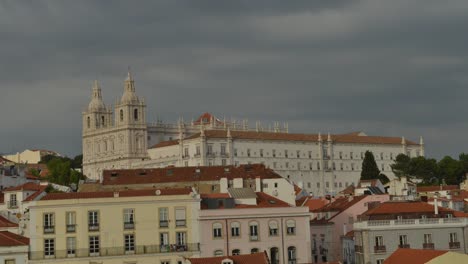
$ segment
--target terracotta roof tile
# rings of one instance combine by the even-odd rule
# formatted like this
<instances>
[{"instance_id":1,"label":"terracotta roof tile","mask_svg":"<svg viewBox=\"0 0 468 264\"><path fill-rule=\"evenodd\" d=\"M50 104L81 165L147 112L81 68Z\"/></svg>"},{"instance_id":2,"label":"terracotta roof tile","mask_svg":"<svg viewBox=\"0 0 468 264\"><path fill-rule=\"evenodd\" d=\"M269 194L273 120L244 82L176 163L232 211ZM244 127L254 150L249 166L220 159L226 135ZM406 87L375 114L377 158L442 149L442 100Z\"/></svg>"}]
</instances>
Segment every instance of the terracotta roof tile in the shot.
<instances>
[{"instance_id":1,"label":"terracotta roof tile","mask_svg":"<svg viewBox=\"0 0 468 264\"><path fill-rule=\"evenodd\" d=\"M172 140L168 141L163 141L156 144L150 147L151 148L159 148L168 146L177 145L179 144L179 140Z\"/></svg>"},{"instance_id":2,"label":"terracotta roof tile","mask_svg":"<svg viewBox=\"0 0 468 264\"><path fill-rule=\"evenodd\" d=\"M245 204L237 204L232 208L228 208L231 209L238 209L259 208L268 208L287 207L291 207L289 204L281 200L269 195L262 192L256 192L256 203L255 205ZM208 210L208 208L205 202L210 199L224 199L228 198L232 199L234 198L226 197L210 197L210 195L207 195L209 196L202 199L201 209L204 210ZM222 207L224 206L219 207L219 206L215 209L229 209L227 208Z\"/></svg>"},{"instance_id":3,"label":"terracotta roof tile","mask_svg":"<svg viewBox=\"0 0 468 264\"><path fill-rule=\"evenodd\" d=\"M309 197L304 197L296 201L296 206L305 206L309 207L309 211L313 211L323 207L324 206L328 203L328 200L319 198L320 199Z\"/></svg>"},{"instance_id":4,"label":"terracotta roof tile","mask_svg":"<svg viewBox=\"0 0 468 264\"><path fill-rule=\"evenodd\" d=\"M0 227L3 228L14 227L18 227L18 224L12 222L5 218L6 217L0 216Z\"/></svg>"},{"instance_id":5,"label":"terracotta roof tile","mask_svg":"<svg viewBox=\"0 0 468 264\"><path fill-rule=\"evenodd\" d=\"M9 163L14 163L12 161L7 159L2 156L0 156L0 164Z\"/></svg>"},{"instance_id":6,"label":"terracotta roof tile","mask_svg":"<svg viewBox=\"0 0 468 264\"><path fill-rule=\"evenodd\" d=\"M262 252L264 253L257 253L245 255L241 255L225 256L217 257L195 258L189 258L190 263L193 264L221 264L223 260L228 259L232 260L234 264L268 264L269 262L266 252Z\"/></svg>"},{"instance_id":7,"label":"terracotta roof tile","mask_svg":"<svg viewBox=\"0 0 468 264\"><path fill-rule=\"evenodd\" d=\"M431 260L448 252L449 251L443 250L438 250L416 249L410 249L398 248L395 252L390 255L384 262L384 264L400 264L404 263L419 264L423 264L428 262Z\"/></svg>"},{"instance_id":8,"label":"terracotta roof tile","mask_svg":"<svg viewBox=\"0 0 468 264\"><path fill-rule=\"evenodd\" d=\"M364 217L364 218L375 219L381 217L387 216L393 219L398 215L425 215L429 217L434 215L434 205L429 204L424 202L416 201L391 201L380 204L374 208L370 209L362 214L361 218ZM438 207L439 214L450 214L454 215L454 210L449 209L442 207Z\"/></svg>"},{"instance_id":9,"label":"terracotta roof tile","mask_svg":"<svg viewBox=\"0 0 468 264\"><path fill-rule=\"evenodd\" d=\"M55 200L78 199L82 199L105 198L114 198L115 193L118 193L118 197L126 197L149 196L156 196L156 190L162 192L158 195L187 195L192 192L192 188L175 188L173 189L151 189L131 190L117 191L119 192L110 191L88 192L59 193L49 193L40 200Z\"/></svg>"},{"instance_id":10,"label":"terracotta roof tile","mask_svg":"<svg viewBox=\"0 0 468 264\"><path fill-rule=\"evenodd\" d=\"M29 238L24 237L7 231L0 231L0 246L3 247L22 246L28 246L29 244Z\"/></svg>"},{"instance_id":11,"label":"terracotta roof tile","mask_svg":"<svg viewBox=\"0 0 468 264\"><path fill-rule=\"evenodd\" d=\"M21 185L13 187L8 188L2 191L5 191L3 192L16 191L23 190L36 191L41 190L42 186L39 184L31 182L28 182Z\"/></svg>"},{"instance_id":12,"label":"terracotta roof tile","mask_svg":"<svg viewBox=\"0 0 468 264\"><path fill-rule=\"evenodd\" d=\"M179 182L202 181L217 181L224 177L229 179L240 178L248 179L246 178L255 179L256 177L265 178L280 178L282 177L273 171L273 170L265 168L265 166L260 164L252 164L254 165L228 166L196 167L174 167L147 169L136 169L114 170L105 170L103 174L103 185L119 185L142 184L151 184L160 183Z\"/></svg>"},{"instance_id":13,"label":"terracotta roof tile","mask_svg":"<svg viewBox=\"0 0 468 264\"><path fill-rule=\"evenodd\" d=\"M457 185L445 185L441 186L418 186L417 188L417 192L433 192L440 191L455 190L459 189L459 186Z\"/></svg>"},{"instance_id":14,"label":"terracotta roof tile","mask_svg":"<svg viewBox=\"0 0 468 264\"><path fill-rule=\"evenodd\" d=\"M231 131L232 138L237 139L266 140L296 141L309 142L318 142L318 134L296 134L290 133L270 132L260 131L262 132L252 131ZM336 143L351 143L374 144L386 144L401 145L401 137L365 136L351 134L338 134L336 135L331 135L332 141ZM227 138L227 131L223 130L206 130L204 133L207 138ZM192 139L201 137L199 132L184 139ZM407 145L418 145L417 143L407 140L406 141Z\"/></svg>"}]
</instances>

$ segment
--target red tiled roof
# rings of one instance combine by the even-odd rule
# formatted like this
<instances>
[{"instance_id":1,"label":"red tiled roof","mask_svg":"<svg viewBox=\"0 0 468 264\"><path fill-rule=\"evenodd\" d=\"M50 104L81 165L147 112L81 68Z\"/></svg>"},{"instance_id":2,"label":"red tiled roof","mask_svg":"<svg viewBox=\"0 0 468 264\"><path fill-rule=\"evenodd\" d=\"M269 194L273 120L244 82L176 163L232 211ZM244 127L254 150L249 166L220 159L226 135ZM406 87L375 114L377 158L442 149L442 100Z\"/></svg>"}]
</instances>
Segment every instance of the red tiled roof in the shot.
<instances>
[{"instance_id":1,"label":"red tiled roof","mask_svg":"<svg viewBox=\"0 0 468 264\"><path fill-rule=\"evenodd\" d=\"M338 198L334 201L320 208L313 211L314 212L337 212L333 216L327 219L321 218L323 219L315 219L310 222L312 223L319 224L332 222L331 221L331 220L342 212L354 205L358 203L360 201L367 197L366 195L361 195L363 196L347 197L340 197ZM352 198L352 200L349 199Z\"/></svg>"},{"instance_id":2,"label":"red tiled roof","mask_svg":"<svg viewBox=\"0 0 468 264\"><path fill-rule=\"evenodd\" d=\"M441 186L418 186L417 188L417 192L432 192L441 191L454 190L459 189L459 186L457 185L445 185Z\"/></svg>"},{"instance_id":3,"label":"red tiled roof","mask_svg":"<svg viewBox=\"0 0 468 264\"><path fill-rule=\"evenodd\" d=\"M245 204L237 204L232 208L224 208L224 206L217 207L216 209L237 209L260 208L270 208L287 207L291 207L289 204L281 200L262 192L256 192L256 203L255 205ZM229 197L210 197L210 195L209 194L207 198L206 195L202 195L205 196L203 200L212 199L216 199L231 198ZM201 208L203 210L208 210L208 208L206 204L202 201Z\"/></svg>"},{"instance_id":4,"label":"red tiled roof","mask_svg":"<svg viewBox=\"0 0 468 264\"><path fill-rule=\"evenodd\" d=\"M404 263L419 264L424 264L435 258L444 254L449 251L443 250L438 250L416 249L411 249L399 248L389 256L384 262L384 264L400 264Z\"/></svg>"},{"instance_id":5,"label":"red tiled roof","mask_svg":"<svg viewBox=\"0 0 468 264\"><path fill-rule=\"evenodd\" d=\"M324 206L328 203L328 200L324 199L320 199L309 197L304 197L296 201L296 206L305 206L309 207L309 211L313 211L323 207Z\"/></svg>"},{"instance_id":6,"label":"red tiled roof","mask_svg":"<svg viewBox=\"0 0 468 264\"><path fill-rule=\"evenodd\" d=\"M163 141L156 144L149 148L159 148L168 146L177 145L179 144L179 140L172 140L168 141Z\"/></svg>"},{"instance_id":7,"label":"red tiled roof","mask_svg":"<svg viewBox=\"0 0 468 264\"><path fill-rule=\"evenodd\" d=\"M6 231L0 231L0 247L4 247L21 246L28 246L29 244L29 238L25 237Z\"/></svg>"},{"instance_id":8,"label":"red tiled roof","mask_svg":"<svg viewBox=\"0 0 468 264\"><path fill-rule=\"evenodd\" d=\"M246 178L254 179L257 177L264 178L282 178L277 173L261 164L252 164L254 165L228 166L194 167L174 167L147 169L104 170L103 174L103 185L120 185L143 184L152 184L159 183L180 182L203 181L217 181L224 177L229 179L240 178L248 179Z\"/></svg>"},{"instance_id":9,"label":"red tiled roof","mask_svg":"<svg viewBox=\"0 0 468 264\"><path fill-rule=\"evenodd\" d=\"M0 216L0 228L14 227L18 227L18 224L12 222L5 218L6 217Z\"/></svg>"},{"instance_id":10,"label":"red tiled roof","mask_svg":"<svg viewBox=\"0 0 468 264\"><path fill-rule=\"evenodd\" d=\"M31 169L39 170L38 171L40 172L39 175L41 178L47 177L49 173L49 171L46 164L27 164L26 167L27 167L26 174L28 176L34 176L30 173Z\"/></svg>"},{"instance_id":11,"label":"red tiled roof","mask_svg":"<svg viewBox=\"0 0 468 264\"><path fill-rule=\"evenodd\" d=\"M225 256L217 257L195 258L191 258L187 259L189 260L191 264L222 264L222 260L228 259L232 260L234 264L268 264L269 262L266 252L262 252L264 253L257 253L245 255L241 255Z\"/></svg>"},{"instance_id":12,"label":"red tiled roof","mask_svg":"<svg viewBox=\"0 0 468 264\"><path fill-rule=\"evenodd\" d=\"M77 199L82 199L105 198L114 198L114 194L117 193L119 197L125 197L148 196L155 196L157 190L161 192L159 195L187 195L192 192L192 188L175 188L171 189L151 189L131 190L125 190L116 192L110 191L88 192L59 193L49 193L40 200L54 200Z\"/></svg>"},{"instance_id":13,"label":"red tiled roof","mask_svg":"<svg viewBox=\"0 0 468 264\"><path fill-rule=\"evenodd\" d=\"M370 186L375 187L377 184L378 179L372 179L370 180L360 180L358 184L358 187L361 188L364 184L368 184L369 182Z\"/></svg>"},{"instance_id":14,"label":"red tiled roof","mask_svg":"<svg viewBox=\"0 0 468 264\"><path fill-rule=\"evenodd\" d=\"M258 131L231 131L232 138L237 139L266 140L297 141L310 142L318 142L318 134L299 134L287 133ZM331 140L336 143L351 143L374 144L388 144L401 145L401 137L366 136L363 136L351 134L338 134L336 135L331 135ZM223 130L206 130L204 133L207 138L227 138L227 131ZM201 137L199 132L184 139L192 139ZM406 141L406 145L418 145L417 143L407 140ZM322 139L326 142L326 137Z\"/></svg>"},{"instance_id":15,"label":"red tiled roof","mask_svg":"<svg viewBox=\"0 0 468 264\"><path fill-rule=\"evenodd\" d=\"M7 163L12 163L12 161L7 159L2 156L0 156L0 164Z\"/></svg>"},{"instance_id":16,"label":"red tiled roof","mask_svg":"<svg viewBox=\"0 0 468 264\"><path fill-rule=\"evenodd\" d=\"M302 191L302 189L298 186L295 184L294 183L294 187L295 195L296 195L300 194Z\"/></svg>"},{"instance_id":17,"label":"red tiled roof","mask_svg":"<svg viewBox=\"0 0 468 264\"><path fill-rule=\"evenodd\" d=\"M230 198L230 197L229 193L213 193L209 194L201 194L201 198L204 199L215 199Z\"/></svg>"},{"instance_id":18,"label":"red tiled roof","mask_svg":"<svg viewBox=\"0 0 468 264\"><path fill-rule=\"evenodd\" d=\"M220 124L224 124L223 122L210 113L206 112L199 117L198 117L196 121L194 121L194 125L207 124L211 123L212 119L214 119L215 123L219 125Z\"/></svg>"},{"instance_id":19,"label":"red tiled roof","mask_svg":"<svg viewBox=\"0 0 468 264\"><path fill-rule=\"evenodd\" d=\"M338 193L342 194L349 195L354 195L354 191L355 189L354 185L350 185L344 189Z\"/></svg>"},{"instance_id":20,"label":"red tiled roof","mask_svg":"<svg viewBox=\"0 0 468 264\"><path fill-rule=\"evenodd\" d=\"M363 215L369 216L382 215L405 214L419 213L424 214L429 214L434 213L434 206L424 202L402 201L390 201L392 202L387 202L379 204L378 206L367 211ZM447 213L453 213L453 210L442 207L438 207L438 211L442 213L442 212Z\"/></svg>"},{"instance_id":21,"label":"red tiled roof","mask_svg":"<svg viewBox=\"0 0 468 264\"><path fill-rule=\"evenodd\" d=\"M35 183L29 182L28 182L21 185L13 187L8 188L4 190L4 192L11 191L17 191L21 190L36 191L41 190L41 185Z\"/></svg>"}]
</instances>

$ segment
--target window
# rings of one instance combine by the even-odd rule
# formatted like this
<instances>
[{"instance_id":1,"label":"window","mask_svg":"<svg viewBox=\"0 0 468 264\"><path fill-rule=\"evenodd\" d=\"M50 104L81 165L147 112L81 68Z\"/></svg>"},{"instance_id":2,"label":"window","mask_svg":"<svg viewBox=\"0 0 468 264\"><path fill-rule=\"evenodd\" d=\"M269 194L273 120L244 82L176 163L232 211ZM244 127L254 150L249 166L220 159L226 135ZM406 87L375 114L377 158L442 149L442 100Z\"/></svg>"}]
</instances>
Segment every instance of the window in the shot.
<instances>
[{"instance_id":1,"label":"window","mask_svg":"<svg viewBox=\"0 0 468 264\"><path fill-rule=\"evenodd\" d=\"M17 199L16 194L10 194L9 208L17 208Z\"/></svg>"},{"instance_id":2,"label":"window","mask_svg":"<svg viewBox=\"0 0 468 264\"><path fill-rule=\"evenodd\" d=\"M376 264L383 264L384 263L384 259L377 259L376 262Z\"/></svg>"},{"instance_id":3,"label":"window","mask_svg":"<svg viewBox=\"0 0 468 264\"><path fill-rule=\"evenodd\" d=\"M275 157L276 157L276 151L274 148L272 151L272 156Z\"/></svg>"},{"instance_id":4,"label":"window","mask_svg":"<svg viewBox=\"0 0 468 264\"><path fill-rule=\"evenodd\" d=\"M211 144L210 143L207 147L207 155L212 155L213 153L213 145Z\"/></svg>"},{"instance_id":5,"label":"window","mask_svg":"<svg viewBox=\"0 0 468 264\"><path fill-rule=\"evenodd\" d=\"M226 159L222 159L221 164L222 166L226 166L227 162L226 163Z\"/></svg>"},{"instance_id":6,"label":"window","mask_svg":"<svg viewBox=\"0 0 468 264\"><path fill-rule=\"evenodd\" d=\"M297 170L300 170L301 168L301 164L299 161L297 164Z\"/></svg>"},{"instance_id":7,"label":"window","mask_svg":"<svg viewBox=\"0 0 468 264\"><path fill-rule=\"evenodd\" d=\"M311 158L312 158L312 151L309 151L308 153L308 157Z\"/></svg>"},{"instance_id":8,"label":"window","mask_svg":"<svg viewBox=\"0 0 468 264\"><path fill-rule=\"evenodd\" d=\"M134 209L124 209L124 229L133 229L134 227Z\"/></svg>"},{"instance_id":9,"label":"window","mask_svg":"<svg viewBox=\"0 0 468 264\"><path fill-rule=\"evenodd\" d=\"M100 251L99 236L90 236L89 239L89 252L90 256L98 256Z\"/></svg>"},{"instance_id":10,"label":"window","mask_svg":"<svg viewBox=\"0 0 468 264\"><path fill-rule=\"evenodd\" d=\"M216 238L221 238L222 236L222 225L219 223L214 223L213 226L213 237Z\"/></svg>"},{"instance_id":11,"label":"window","mask_svg":"<svg viewBox=\"0 0 468 264\"><path fill-rule=\"evenodd\" d=\"M75 232L76 228L76 213L74 212L66 212L66 230L68 233Z\"/></svg>"},{"instance_id":12,"label":"window","mask_svg":"<svg viewBox=\"0 0 468 264\"><path fill-rule=\"evenodd\" d=\"M432 234L424 234L424 243L428 244L432 243Z\"/></svg>"},{"instance_id":13,"label":"window","mask_svg":"<svg viewBox=\"0 0 468 264\"><path fill-rule=\"evenodd\" d=\"M103 116L101 116L101 127L104 127L105 125L105 117Z\"/></svg>"},{"instance_id":14,"label":"window","mask_svg":"<svg viewBox=\"0 0 468 264\"><path fill-rule=\"evenodd\" d=\"M287 159L288 155L288 150L285 150L284 153L284 154Z\"/></svg>"},{"instance_id":15,"label":"window","mask_svg":"<svg viewBox=\"0 0 468 264\"><path fill-rule=\"evenodd\" d=\"M320 164L321 163L317 162L317 170L320 170Z\"/></svg>"},{"instance_id":16,"label":"window","mask_svg":"<svg viewBox=\"0 0 468 264\"><path fill-rule=\"evenodd\" d=\"M120 121L123 121L124 117L124 113L122 109L120 111Z\"/></svg>"},{"instance_id":17,"label":"window","mask_svg":"<svg viewBox=\"0 0 468 264\"><path fill-rule=\"evenodd\" d=\"M273 162L273 168L276 168L277 166L277 162Z\"/></svg>"},{"instance_id":18,"label":"window","mask_svg":"<svg viewBox=\"0 0 468 264\"><path fill-rule=\"evenodd\" d=\"M317 188L320 188L320 183L318 181L316 185L317 185Z\"/></svg>"},{"instance_id":19,"label":"window","mask_svg":"<svg viewBox=\"0 0 468 264\"><path fill-rule=\"evenodd\" d=\"M290 247L288 247L288 264L296 264L296 248L292 246Z\"/></svg>"},{"instance_id":20,"label":"window","mask_svg":"<svg viewBox=\"0 0 468 264\"><path fill-rule=\"evenodd\" d=\"M390 153L390 159L393 160L393 153Z\"/></svg>"},{"instance_id":21,"label":"window","mask_svg":"<svg viewBox=\"0 0 468 264\"><path fill-rule=\"evenodd\" d=\"M269 235L272 236L277 236L278 234L278 225L277 221L270 221L269 224Z\"/></svg>"},{"instance_id":22,"label":"window","mask_svg":"<svg viewBox=\"0 0 468 264\"><path fill-rule=\"evenodd\" d=\"M198 144L196 147L196 154L194 155L199 156L200 154L200 147Z\"/></svg>"},{"instance_id":23,"label":"window","mask_svg":"<svg viewBox=\"0 0 468 264\"><path fill-rule=\"evenodd\" d=\"M362 155L360 155L362 160L363 158L364 160L364 152L359 153Z\"/></svg>"},{"instance_id":24,"label":"window","mask_svg":"<svg viewBox=\"0 0 468 264\"><path fill-rule=\"evenodd\" d=\"M164 260L159 263L163 264L170 264L170 261L168 260Z\"/></svg>"},{"instance_id":25,"label":"window","mask_svg":"<svg viewBox=\"0 0 468 264\"><path fill-rule=\"evenodd\" d=\"M160 233L160 244L161 252L168 252L170 250L169 245L169 234L164 232L165 233Z\"/></svg>"},{"instance_id":26,"label":"window","mask_svg":"<svg viewBox=\"0 0 468 264\"><path fill-rule=\"evenodd\" d=\"M250 239L251 241L255 241L258 240L258 223L256 222L251 222L249 225Z\"/></svg>"},{"instance_id":27,"label":"window","mask_svg":"<svg viewBox=\"0 0 468 264\"><path fill-rule=\"evenodd\" d=\"M290 235L295 235L296 231L295 221L293 220L287 220L286 224L287 230L287 234Z\"/></svg>"},{"instance_id":28,"label":"window","mask_svg":"<svg viewBox=\"0 0 468 264\"><path fill-rule=\"evenodd\" d=\"M353 159L353 152L350 152L350 159Z\"/></svg>"},{"instance_id":29,"label":"window","mask_svg":"<svg viewBox=\"0 0 468 264\"><path fill-rule=\"evenodd\" d=\"M354 167L354 163L351 163L351 170L355 171L354 170L355 166Z\"/></svg>"},{"instance_id":30,"label":"window","mask_svg":"<svg viewBox=\"0 0 468 264\"><path fill-rule=\"evenodd\" d=\"M251 156L251 152L250 149L247 149L247 156L250 157Z\"/></svg>"},{"instance_id":31,"label":"window","mask_svg":"<svg viewBox=\"0 0 468 264\"><path fill-rule=\"evenodd\" d=\"M382 151L380 154L380 159L383 160L384 159L384 155Z\"/></svg>"},{"instance_id":32,"label":"window","mask_svg":"<svg viewBox=\"0 0 468 264\"><path fill-rule=\"evenodd\" d=\"M236 249L232 250L232 255L240 255L240 250L239 249Z\"/></svg>"},{"instance_id":33,"label":"window","mask_svg":"<svg viewBox=\"0 0 468 264\"><path fill-rule=\"evenodd\" d=\"M234 237L239 237L240 235L240 223L238 222L235 222L231 223L231 236Z\"/></svg>"},{"instance_id":34,"label":"window","mask_svg":"<svg viewBox=\"0 0 468 264\"><path fill-rule=\"evenodd\" d=\"M309 181L307 184L307 188L311 189L309 188L311 188L311 183Z\"/></svg>"},{"instance_id":35,"label":"window","mask_svg":"<svg viewBox=\"0 0 468 264\"><path fill-rule=\"evenodd\" d=\"M8 264L16 264L16 260L14 259L5 259L5 262L3 263Z\"/></svg>"},{"instance_id":36,"label":"window","mask_svg":"<svg viewBox=\"0 0 468 264\"><path fill-rule=\"evenodd\" d=\"M289 162L286 162L285 164L285 168L289 168Z\"/></svg>"},{"instance_id":37,"label":"window","mask_svg":"<svg viewBox=\"0 0 468 264\"><path fill-rule=\"evenodd\" d=\"M134 253L135 251L135 241L134 234L127 234L124 236L125 246L125 252L128 253Z\"/></svg>"},{"instance_id":38,"label":"window","mask_svg":"<svg viewBox=\"0 0 468 264\"><path fill-rule=\"evenodd\" d=\"M162 227L168 227L168 208L159 208L159 226Z\"/></svg>"},{"instance_id":39,"label":"window","mask_svg":"<svg viewBox=\"0 0 468 264\"><path fill-rule=\"evenodd\" d=\"M186 147L184 149L184 158L190 157L189 156L189 149L190 148Z\"/></svg>"},{"instance_id":40,"label":"window","mask_svg":"<svg viewBox=\"0 0 468 264\"><path fill-rule=\"evenodd\" d=\"M176 227L182 227L186 226L186 212L185 208L176 208L175 211L176 223Z\"/></svg>"},{"instance_id":41,"label":"window","mask_svg":"<svg viewBox=\"0 0 468 264\"><path fill-rule=\"evenodd\" d=\"M342 152L340 150L339 155L339 159L342 159Z\"/></svg>"},{"instance_id":42,"label":"window","mask_svg":"<svg viewBox=\"0 0 468 264\"><path fill-rule=\"evenodd\" d=\"M71 257L74 256L75 256L76 250L76 238L74 237L67 237L66 243L67 249L67 256Z\"/></svg>"},{"instance_id":43,"label":"window","mask_svg":"<svg viewBox=\"0 0 468 264\"><path fill-rule=\"evenodd\" d=\"M326 188L329 188L329 182L326 182Z\"/></svg>"},{"instance_id":44,"label":"window","mask_svg":"<svg viewBox=\"0 0 468 264\"><path fill-rule=\"evenodd\" d=\"M137 121L138 119L138 109L134 109L134 120Z\"/></svg>"},{"instance_id":45,"label":"window","mask_svg":"<svg viewBox=\"0 0 468 264\"><path fill-rule=\"evenodd\" d=\"M408 244L407 235L400 235L399 238L399 246L402 247L407 247Z\"/></svg>"},{"instance_id":46,"label":"window","mask_svg":"<svg viewBox=\"0 0 468 264\"><path fill-rule=\"evenodd\" d=\"M90 118L91 117L87 117L87 128L90 128L90 122L91 124Z\"/></svg>"},{"instance_id":47,"label":"window","mask_svg":"<svg viewBox=\"0 0 468 264\"><path fill-rule=\"evenodd\" d=\"M450 240L448 240L452 243L458 242L457 235L457 233L450 233Z\"/></svg>"},{"instance_id":48,"label":"window","mask_svg":"<svg viewBox=\"0 0 468 264\"><path fill-rule=\"evenodd\" d=\"M263 157L264 156L263 149L260 149L260 153L259 151L261 157Z\"/></svg>"},{"instance_id":49,"label":"window","mask_svg":"<svg viewBox=\"0 0 468 264\"><path fill-rule=\"evenodd\" d=\"M375 239L375 246L378 247L383 246L383 237L381 236L376 236Z\"/></svg>"},{"instance_id":50,"label":"window","mask_svg":"<svg viewBox=\"0 0 468 264\"><path fill-rule=\"evenodd\" d=\"M259 249L257 248L252 248L251 250L251 254L258 253L259 251Z\"/></svg>"},{"instance_id":51,"label":"window","mask_svg":"<svg viewBox=\"0 0 468 264\"><path fill-rule=\"evenodd\" d=\"M224 255L223 250L217 250L214 252L214 256L223 256Z\"/></svg>"},{"instance_id":52,"label":"window","mask_svg":"<svg viewBox=\"0 0 468 264\"><path fill-rule=\"evenodd\" d=\"M300 158L300 152L298 149L296 152L296 157L299 158Z\"/></svg>"},{"instance_id":53,"label":"window","mask_svg":"<svg viewBox=\"0 0 468 264\"><path fill-rule=\"evenodd\" d=\"M237 149L234 149L234 156L237 157L237 153L238 155L237 150Z\"/></svg>"},{"instance_id":54,"label":"window","mask_svg":"<svg viewBox=\"0 0 468 264\"><path fill-rule=\"evenodd\" d=\"M176 241L177 245L185 245L186 243L186 233L184 232L176 232Z\"/></svg>"},{"instance_id":55,"label":"window","mask_svg":"<svg viewBox=\"0 0 468 264\"><path fill-rule=\"evenodd\" d=\"M98 211L89 211L88 214L88 223L89 231L95 231L99 230L99 226Z\"/></svg>"},{"instance_id":56,"label":"window","mask_svg":"<svg viewBox=\"0 0 468 264\"><path fill-rule=\"evenodd\" d=\"M46 213L43 215L44 225L44 233L54 233L54 214L52 213Z\"/></svg>"},{"instance_id":57,"label":"window","mask_svg":"<svg viewBox=\"0 0 468 264\"><path fill-rule=\"evenodd\" d=\"M55 255L55 240L53 239L45 239L44 242L44 253L45 257L51 257Z\"/></svg>"}]
</instances>

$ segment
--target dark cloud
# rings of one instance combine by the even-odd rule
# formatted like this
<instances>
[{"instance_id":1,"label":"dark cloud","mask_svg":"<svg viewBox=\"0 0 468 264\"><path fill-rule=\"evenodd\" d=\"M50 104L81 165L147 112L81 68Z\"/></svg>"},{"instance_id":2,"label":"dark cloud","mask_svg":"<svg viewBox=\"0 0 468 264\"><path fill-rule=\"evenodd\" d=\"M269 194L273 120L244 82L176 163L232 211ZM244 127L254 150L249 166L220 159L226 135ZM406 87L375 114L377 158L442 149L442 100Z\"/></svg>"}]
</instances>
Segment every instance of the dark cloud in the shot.
<instances>
[{"instance_id":1,"label":"dark cloud","mask_svg":"<svg viewBox=\"0 0 468 264\"><path fill-rule=\"evenodd\" d=\"M187 120L206 110L222 116L269 122L277 120L290 122L291 131L334 133L362 130L375 135L403 135L415 141L422 134L426 140L428 154L432 156L456 155L468 148L465 137L468 127L466 120L468 38L464 32L468 21L468 2L462 0L444 1L431 0L411 1L402 0L386 1L338 1L114 1L110 4L104 1L5 1L0 4L0 51L1 109L0 152L8 153L30 147L42 147L73 155L81 151L81 113L89 101L92 80L98 78L101 82L106 103L111 104L120 97L127 67L131 66L135 76L138 94L147 100L149 121L159 118L172 122L182 115Z\"/></svg>"}]
</instances>

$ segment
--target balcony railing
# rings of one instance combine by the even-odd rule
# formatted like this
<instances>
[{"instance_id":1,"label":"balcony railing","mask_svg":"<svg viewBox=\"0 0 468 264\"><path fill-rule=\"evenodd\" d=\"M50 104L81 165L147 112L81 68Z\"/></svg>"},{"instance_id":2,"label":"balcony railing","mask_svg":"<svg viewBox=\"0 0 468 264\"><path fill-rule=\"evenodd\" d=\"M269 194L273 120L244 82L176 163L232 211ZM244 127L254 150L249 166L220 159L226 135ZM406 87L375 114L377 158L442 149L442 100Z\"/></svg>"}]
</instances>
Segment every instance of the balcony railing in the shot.
<instances>
[{"instance_id":1,"label":"balcony railing","mask_svg":"<svg viewBox=\"0 0 468 264\"><path fill-rule=\"evenodd\" d=\"M468 218L428 218L426 219L414 219L392 220L372 220L357 222L354 223L354 227L355 229L372 227L389 228L389 227L400 228L405 225L414 226L414 228L427 228L427 225L468 225Z\"/></svg>"},{"instance_id":2,"label":"balcony railing","mask_svg":"<svg viewBox=\"0 0 468 264\"><path fill-rule=\"evenodd\" d=\"M66 232L68 233L72 233L76 231L76 225L74 224L67 224L66 227Z\"/></svg>"},{"instance_id":3,"label":"balcony railing","mask_svg":"<svg viewBox=\"0 0 468 264\"><path fill-rule=\"evenodd\" d=\"M452 249L459 249L460 247L460 242L449 242L449 248Z\"/></svg>"},{"instance_id":4,"label":"balcony railing","mask_svg":"<svg viewBox=\"0 0 468 264\"><path fill-rule=\"evenodd\" d=\"M193 155L195 156L193 157L197 158L201 157L201 154L199 153L197 153Z\"/></svg>"},{"instance_id":5,"label":"balcony railing","mask_svg":"<svg viewBox=\"0 0 468 264\"><path fill-rule=\"evenodd\" d=\"M99 223L90 223L88 226L88 230L91 231L99 231Z\"/></svg>"},{"instance_id":6,"label":"balcony railing","mask_svg":"<svg viewBox=\"0 0 468 264\"><path fill-rule=\"evenodd\" d=\"M359 245L355 245L355 252L363 252L363 247Z\"/></svg>"},{"instance_id":7,"label":"balcony railing","mask_svg":"<svg viewBox=\"0 0 468 264\"><path fill-rule=\"evenodd\" d=\"M250 235L250 241L258 241L259 238L258 235Z\"/></svg>"},{"instance_id":8,"label":"balcony railing","mask_svg":"<svg viewBox=\"0 0 468 264\"><path fill-rule=\"evenodd\" d=\"M55 230L54 226L44 226L44 234L51 234L55 232Z\"/></svg>"},{"instance_id":9,"label":"balcony railing","mask_svg":"<svg viewBox=\"0 0 468 264\"><path fill-rule=\"evenodd\" d=\"M186 220L184 219L182 220L176 220L176 227L185 227L186 225Z\"/></svg>"},{"instance_id":10,"label":"balcony railing","mask_svg":"<svg viewBox=\"0 0 468 264\"><path fill-rule=\"evenodd\" d=\"M14 209L18 208L18 204L16 200L11 200L10 202L9 200L7 204L8 208L9 209Z\"/></svg>"},{"instance_id":11,"label":"balcony railing","mask_svg":"<svg viewBox=\"0 0 468 264\"><path fill-rule=\"evenodd\" d=\"M110 256L121 256L130 254L130 252L123 247L117 247L101 248L98 253L90 253L89 249L86 248L74 250L74 254L69 254L68 250L56 250L52 256L45 256L44 251L33 251L29 253L29 259L32 260L55 259L76 258L83 258L93 256L101 256L105 257ZM131 251L131 253L136 255L153 254L173 252L195 252L200 251L199 244L197 243L190 243L192 244L175 245L177 244L165 245L146 245L136 246L134 251Z\"/></svg>"},{"instance_id":12,"label":"balcony railing","mask_svg":"<svg viewBox=\"0 0 468 264\"><path fill-rule=\"evenodd\" d=\"M125 222L124 225L124 229L128 230L130 229L134 229L135 225L134 222Z\"/></svg>"},{"instance_id":13,"label":"balcony railing","mask_svg":"<svg viewBox=\"0 0 468 264\"><path fill-rule=\"evenodd\" d=\"M169 221L167 220L160 220L159 223L159 227L168 227L169 225Z\"/></svg>"},{"instance_id":14,"label":"balcony railing","mask_svg":"<svg viewBox=\"0 0 468 264\"><path fill-rule=\"evenodd\" d=\"M374 246L374 252L377 253L385 253L386 251L386 246L384 245L380 245L382 246Z\"/></svg>"},{"instance_id":15,"label":"balcony railing","mask_svg":"<svg viewBox=\"0 0 468 264\"><path fill-rule=\"evenodd\" d=\"M410 248L410 245L408 244L399 244L398 247L401 248Z\"/></svg>"},{"instance_id":16,"label":"balcony railing","mask_svg":"<svg viewBox=\"0 0 468 264\"><path fill-rule=\"evenodd\" d=\"M423 249L434 249L434 243L423 243Z\"/></svg>"}]
</instances>

